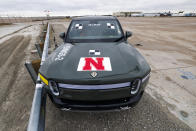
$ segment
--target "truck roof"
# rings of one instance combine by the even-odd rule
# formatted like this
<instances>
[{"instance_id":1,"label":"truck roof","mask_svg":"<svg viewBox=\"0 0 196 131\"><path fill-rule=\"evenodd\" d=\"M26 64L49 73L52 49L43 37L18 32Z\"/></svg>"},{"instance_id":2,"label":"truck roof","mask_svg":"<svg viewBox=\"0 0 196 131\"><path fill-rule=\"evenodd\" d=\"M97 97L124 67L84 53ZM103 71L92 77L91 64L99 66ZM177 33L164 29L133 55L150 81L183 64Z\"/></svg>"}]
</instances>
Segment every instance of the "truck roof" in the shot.
<instances>
[{"instance_id":1,"label":"truck roof","mask_svg":"<svg viewBox=\"0 0 196 131\"><path fill-rule=\"evenodd\" d=\"M103 19L106 20L104 19L109 20L114 20L117 18L113 16L83 16L81 17L76 17L71 20L94 20Z\"/></svg>"}]
</instances>

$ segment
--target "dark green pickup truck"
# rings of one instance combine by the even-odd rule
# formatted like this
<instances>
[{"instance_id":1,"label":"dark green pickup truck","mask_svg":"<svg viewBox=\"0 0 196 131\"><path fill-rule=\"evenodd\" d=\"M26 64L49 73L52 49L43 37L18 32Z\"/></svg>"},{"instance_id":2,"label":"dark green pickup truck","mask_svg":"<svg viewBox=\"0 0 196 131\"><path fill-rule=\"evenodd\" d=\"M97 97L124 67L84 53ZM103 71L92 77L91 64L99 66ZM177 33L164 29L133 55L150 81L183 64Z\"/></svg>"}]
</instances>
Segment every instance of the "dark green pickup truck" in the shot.
<instances>
[{"instance_id":1,"label":"dark green pickup truck","mask_svg":"<svg viewBox=\"0 0 196 131\"><path fill-rule=\"evenodd\" d=\"M76 110L93 111L123 109L128 109L134 106L138 103L142 96L149 79L151 70L150 67L142 55L131 45L126 40L133 34L128 31L124 33L120 24L116 17L108 16L90 16L86 17L79 17L72 20L68 29L67 33L61 33L60 36L65 42L52 53L49 56L40 68L39 73L42 82L46 84L47 91L53 103L58 107L65 110Z\"/></svg>"}]
</instances>

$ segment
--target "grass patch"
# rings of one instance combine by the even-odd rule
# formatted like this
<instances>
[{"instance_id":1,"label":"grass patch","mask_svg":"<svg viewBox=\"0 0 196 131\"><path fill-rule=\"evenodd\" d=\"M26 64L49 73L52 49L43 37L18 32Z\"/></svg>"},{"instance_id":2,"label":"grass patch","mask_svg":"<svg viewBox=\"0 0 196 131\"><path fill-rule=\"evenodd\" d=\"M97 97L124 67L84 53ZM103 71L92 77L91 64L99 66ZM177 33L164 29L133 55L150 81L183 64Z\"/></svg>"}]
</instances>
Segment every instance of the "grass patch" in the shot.
<instances>
[{"instance_id":1,"label":"grass patch","mask_svg":"<svg viewBox=\"0 0 196 131\"><path fill-rule=\"evenodd\" d=\"M0 23L0 26L8 25L12 25L12 23Z\"/></svg>"}]
</instances>

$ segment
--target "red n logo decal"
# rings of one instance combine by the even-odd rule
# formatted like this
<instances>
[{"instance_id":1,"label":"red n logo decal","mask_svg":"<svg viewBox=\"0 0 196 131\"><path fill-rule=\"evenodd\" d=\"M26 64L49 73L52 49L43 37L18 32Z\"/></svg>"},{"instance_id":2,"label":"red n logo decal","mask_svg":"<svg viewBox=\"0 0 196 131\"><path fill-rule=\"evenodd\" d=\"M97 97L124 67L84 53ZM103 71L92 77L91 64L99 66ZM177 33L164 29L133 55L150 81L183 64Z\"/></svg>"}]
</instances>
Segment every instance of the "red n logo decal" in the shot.
<instances>
[{"instance_id":1,"label":"red n logo decal","mask_svg":"<svg viewBox=\"0 0 196 131\"><path fill-rule=\"evenodd\" d=\"M109 57L81 57L79 61L79 62L78 66L77 71L112 71L112 69L110 59Z\"/></svg>"},{"instance_id":2,"label":"red n logo decal","mask_svg":"<svg viewBox=\"0 0 196 131\"><path fill-rule=\"evenodd\" d=\"M92 69L91 65L93 65L96 69L97 70L104 70L103 61L103 57L98 57L97 56L96 61L93 59L89 57L88 57L86 58L85 59L85 64L83 68L83 70L91 70Z\"/></svg>"}]
</instances>

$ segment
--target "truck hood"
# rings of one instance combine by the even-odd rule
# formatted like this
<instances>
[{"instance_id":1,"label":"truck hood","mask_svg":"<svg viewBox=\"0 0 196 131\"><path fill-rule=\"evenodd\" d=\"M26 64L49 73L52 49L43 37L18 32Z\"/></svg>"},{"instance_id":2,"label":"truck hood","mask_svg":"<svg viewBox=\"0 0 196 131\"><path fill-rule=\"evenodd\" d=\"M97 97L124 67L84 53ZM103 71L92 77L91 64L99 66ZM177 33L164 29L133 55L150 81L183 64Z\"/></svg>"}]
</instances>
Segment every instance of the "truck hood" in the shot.
<instances>
[{"instance_id":1,"label":"truck hood","mask_svg":"<svg viewBox=\"0 0 196 131\"><path fill-rule=\"evenodd\" d=\"M48 79L70 83L70 81L74 82L75 81L80 81L84 80L86 81L95 80L108 79L113 78L117 76L123 78L123 75L129 74L129 76L138 77L145 74L148 68L142 69L141 65L145 66L145 65L149 67L143 57L137 52L135 48L128 44L124 42L120 43L81 43L71 44L67 43L63 44L54 51L46 60L40 68L40 73ZM107 59L107 63L101 63L105 66L104 70L97 70L91 62L91 70L83 70L84 63L86 58L92 58L95 60L97 57ZM96 72L96 76L92 78L92 72Z\"/></svg>"}]
</instances>

